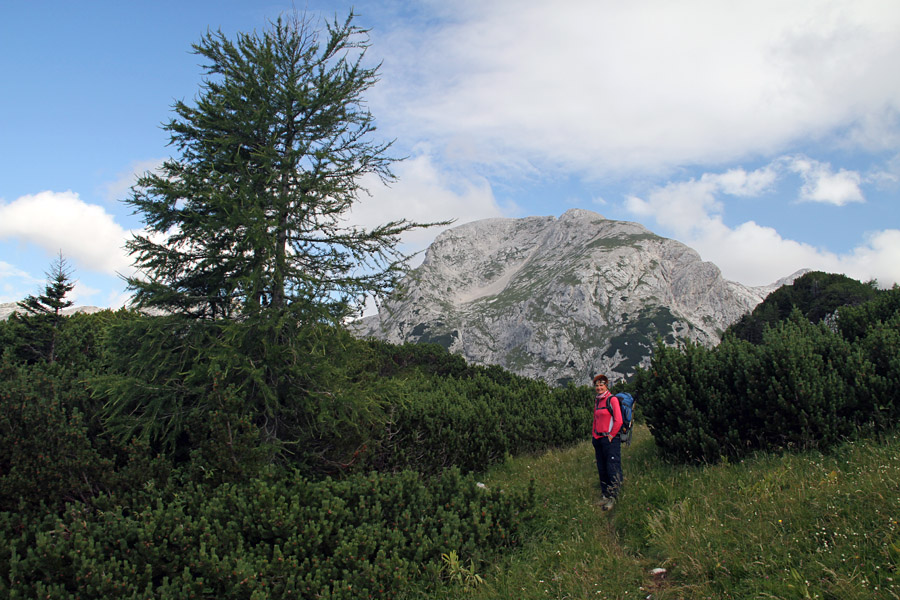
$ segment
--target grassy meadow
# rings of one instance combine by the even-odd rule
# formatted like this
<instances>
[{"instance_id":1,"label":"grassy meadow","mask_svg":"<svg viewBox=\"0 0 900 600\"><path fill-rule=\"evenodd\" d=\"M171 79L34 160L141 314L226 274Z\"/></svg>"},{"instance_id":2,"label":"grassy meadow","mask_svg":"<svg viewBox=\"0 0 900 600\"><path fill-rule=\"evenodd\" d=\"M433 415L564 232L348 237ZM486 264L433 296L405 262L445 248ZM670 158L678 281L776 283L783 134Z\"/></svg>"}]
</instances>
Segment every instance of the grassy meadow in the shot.
<instances>
[{"instance_id":1,"label":"grassy meadow","mask_svg":"<svg viewBox=\"0 0 900 600\"><path fill-rule=\"evenodd\" d=\"M675 466L660 460L648 429L639 426L631 447L622 448L626 485L614 511L599 510L599 491L590 442L528 458L510 459L484 476L487 487L518 488L535 479L539 509L530 524L533 533L525 544L494 566L479 566L466 561L466 557L446 557L444 583L427 594L431 598L606 599L785 599L802 598L863 599L900 598L900 436L843 445L829 455L816 452L757 456L739 463L708 466Z\"/></svg>"}]
</instances>

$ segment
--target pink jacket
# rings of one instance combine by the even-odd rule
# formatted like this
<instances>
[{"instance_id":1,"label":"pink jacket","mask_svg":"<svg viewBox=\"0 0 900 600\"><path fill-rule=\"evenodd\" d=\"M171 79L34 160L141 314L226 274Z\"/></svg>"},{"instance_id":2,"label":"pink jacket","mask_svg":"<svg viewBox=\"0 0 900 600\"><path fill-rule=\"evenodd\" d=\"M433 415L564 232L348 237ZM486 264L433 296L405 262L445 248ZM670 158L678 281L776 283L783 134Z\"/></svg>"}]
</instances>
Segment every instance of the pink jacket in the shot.
<instances>
[{"instance_id":1,"label":"pink jacket","mask_svg":"<svg viewBox=\"0 0 900 600\"><path fill-rule=\"evenodd\" d=\"M608 391L601 395L596 396L593 423L593 438L599 439L608 435L615 438L624 423L618 398ZM607 409L607 402L612 411Z\"/></svg>"}]
</instances>

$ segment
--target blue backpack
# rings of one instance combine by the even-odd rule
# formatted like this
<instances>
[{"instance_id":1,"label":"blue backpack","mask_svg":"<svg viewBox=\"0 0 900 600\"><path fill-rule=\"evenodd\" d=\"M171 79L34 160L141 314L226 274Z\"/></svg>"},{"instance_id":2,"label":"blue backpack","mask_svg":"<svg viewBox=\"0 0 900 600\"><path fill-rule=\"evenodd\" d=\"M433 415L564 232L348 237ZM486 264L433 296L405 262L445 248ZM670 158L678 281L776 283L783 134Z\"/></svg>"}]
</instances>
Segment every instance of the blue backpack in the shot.
<instances>
[{"instance_id":1,"label":"blue backpack","mask_svg":"<svg viewBox=\"0 0 900 600\"><path fill-rule=\"evenodd\" d=\"M635 400L632 395L626 392L621 392L614 395L619 400L620 408L623 420L623 424L617 436L625 445L630 445L634 415L634 408ZM614 414L608 398L606 409L609 410L611 415Z\"/></svg>"}]
</instances>

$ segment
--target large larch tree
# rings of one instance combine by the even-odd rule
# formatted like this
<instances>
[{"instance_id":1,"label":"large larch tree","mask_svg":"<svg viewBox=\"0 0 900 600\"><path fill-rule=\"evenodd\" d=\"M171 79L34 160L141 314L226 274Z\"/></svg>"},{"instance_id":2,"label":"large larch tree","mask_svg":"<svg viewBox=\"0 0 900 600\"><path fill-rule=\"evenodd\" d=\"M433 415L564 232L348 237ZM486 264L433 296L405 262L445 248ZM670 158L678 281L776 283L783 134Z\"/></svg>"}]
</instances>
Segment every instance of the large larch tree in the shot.
<instances>
[{"instance_id":1,"label":"large larch tree","mask_svg":"<svg viewBox=\"0 0 900 600\"><path fill-rule=\"evenodd\" d=\"M353 25L352 11L345 22L326 22L323 30L310 15L298 14L276 20L264 33L239 34L233 42L219 32L206 34L193 50L207 61L201 92L193 107L180 100L174 104L175 117L165 126L179 155L139 179L128 202L145 221L147 233L135 235L127 244L139 273L127 281L138 305L203 318L257 314L268 307L301 306L309 316L339 318L360 307L366 295L390 292L404 271L408 257L398 250L401 233L427 225L399 219L370 229L347 224L346 215L365 190L361 178L375 173L385 183L392 181L390 142L374 142L375 123L363 95L377 80L378 65L367 67L368 31Z\"/></svg>"}]
</instances>

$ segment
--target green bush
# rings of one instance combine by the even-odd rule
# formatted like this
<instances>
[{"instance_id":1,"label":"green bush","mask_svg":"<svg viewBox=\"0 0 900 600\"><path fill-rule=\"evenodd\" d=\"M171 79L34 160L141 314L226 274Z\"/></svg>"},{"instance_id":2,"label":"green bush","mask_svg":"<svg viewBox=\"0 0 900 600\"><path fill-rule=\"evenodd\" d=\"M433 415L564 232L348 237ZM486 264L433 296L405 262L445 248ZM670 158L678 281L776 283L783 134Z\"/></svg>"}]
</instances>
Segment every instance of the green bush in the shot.
<instances>
[{"instance_id":1,"label":"green bush","mask_svg":"<svg viewBox=\"0 0 900 600\"><path fill-rule=\"evenodd\" d=\"M900 300L900 292L894 290L880 294L867 304L839 309L836 328L822 321L815 325L797 309L785 320L763 330L761 344L752 344L730 335L715 349L706 349L690 343L679 349L657 344L649 369L635 378L647 422L665 456L678 461L716 461L723 457L742 457L754 451L787 448L830 448L848 437L892 427L900 413Z\"/></svg>"},{"instance_id":2,"label":"green bush","mask_svg":"<svg viewBox=\"0 0 900 600\"><path fill-rule=\"evenodd\" d=\"M507 456L540 451L555 447L566 446L585 439L590 429L590 392L585 388L564 388L553 391L543 382L503 374L497 382L495 370L481 369L464 378L445 377L439 378L413 374L393 382L393 398L381 436L370 451L367 463L381 470L416 469L426 473L436 473L450 466L456 466L465 471L482 471Z\"/></svg>"},{"instance_id":3,"label":"green bush","mask_svg":"<svg viewBox=\"0 0 900 600\"><path fill-rule=\"evenodd\" d=\"M878 292L873 283L863 283L843 275L812 271L803 275L791 284L783 286L774 291L749 314L745 315L727 329L727 334L758 344L763 343L763 332L768 327L773 327L779 322L787 319L793 310L798 309L812 324L831 317L840 308L846 306L855 306L875 298Z\"/></svg>"},{"instance_id":4,"label":"green bush","mask_svg":"<svg viewBox=\"0 0 900 600\"><path fill-rule=\"evenodd\" d=\"M15 364L7 351L0 360L0 511L21 510L30 515L58 513L68 503L74 501L90 503L98 496L132 488L150 481L164 483L170 474L171 464L157 455L146 445L135 439L122 446L111 444L103 433L98 419L92 426L80 408L91 404L90 391L85 381L79 379L60 363Z\"/></svg>"},{"instance_id":5,"label":"green bush","mask_svg":"<svg viewBox=\"0 0 900 600\"><path fill-rule=\"evenodd\" d=\"M93 314L77 313L69 316L43 315L22 315L17 313L5 321L0 321L0 348L10 352L14 361L29 364L44 362L56 362L76 370L83 370L94 366L102 349L102 337L110 324L127 317L128 311L113 312L105 310Z\"/></svg>"},{"instance_id":6,"label":"green bush","mask_svg":"<svg viewBox=\"0 0 900 600\"><path fill-rule=\"evenodd\" d=\"M80 598L138 597L143 598L388 598L412 582L427 586L441 575L441 554L452 552L478 563L519 542L522 526L534 503L533 488L527 494L480 489L473 479L452 468L435 479L425 479L411 471L390 475L371 474L317 482L274 469L265 477L214 487L188 481L159 491L146 487L126 497L110 497L92 507L73 502L59 518L50 515L31 523L10 512L0 514L0 530L4 543L0 590L5 597Z\"/></svg>"},{"instance_id":7,"label":"green bush","mask_svg":"<svg viewBox=\"0 0 900 600\"><path fill-rule=\"evenodd\" d=\"M563 394L552 391L546 384L518 377L501 369L471 366L439 346L394 345L352 338L346 331L320 325L301 327L288 319L280 324L257 322L193 322L178 318L133 318L110 326L102 373L91 380L97 396L107 400L107 425L121 442L136 436L177 461L190 460L223 476L244 477L274 456L312 476L333 475L346 471L415 469L432 474L455 464L465 471L480 471L507 455L536 451L581 440L589 427L589 392L575 388ZM231 438L238 433L242 436L239 452Z\"/></svg>"},{"instance_id":8,"label":"green bush","mask_svg":"<svg viewBox=\"0 0 900 600\"><path fill-rule=\"evenodd\" d=\"M881 292L871 301L858 305L841 307L838 311L837 326L842 335L850 341L855 341L865 336L871 328L889 322L900 310L900 288L896 287L892 289Z\"/></svg>"},{"instance_id":9,"label":"green bush","mask_svg":"<svg viewBox=\"0 0 900 600\"><path fill-rule=\"evenodd\" d=\"M590 391L572 386L556 390L497 368L475 367L437 347L396 346L354 338L330 327L295 328L290 324L193 322L121 312L63 318L58 331L56 361L25 360L14 351L21 329L0 324L5 347L0 378L0 596L65 598L302 597L346 598L390 597L408 585L425 588L446 575L441 557L451 553L476 568L519 541L533 496L479 488L470 474L512 454L534 452L584 439L590 424Z\"/></svg>"},{"instance_id":10,"label":"green bush","mask_svg":"<svg viewBox=\"0 0 900 600\"><path fill-rule=\"evenodd\" d=\"M858 353L857 366L846 374L855 382L855 390L853 395L854 407L859 414L857 421L860 425L865 425L869 430L882 431L891 427L900 417L900 308L892 317L876 321L857 342L856 347Z\"/></svg>"},{"instance_id":11,"label":"green bush","mask_svg":"<svg viewBox=\"0 0 900 600\"><path fill-rule=\"evenodd\" d=\"M195 428L212 414L230 414L230 422L256 427L258 443L311 474L334 472L378 429L382 409L374 396L364 393L364 376L372 361L367 347L344 331L322 325L305 326L283 313L270 313L267 318L259 317L242 321L193 321L178 317L137 317L109 329L101 373L91 381L98 396L106 400L105 417L113 434L121 441L137 436L180 461L199 448L210 435ZM212 460L223 462L229 457L219 457Z\"/></svg>"},{"instance_id":12,"label":"green bush","mask_svg":"<svg viewBox=\"0 0 900 600\"><path fill-rule=\"evenodd\" d=\"M88 393L83 384L79 394L76 384L66 379L68 372L55 365L38 365L31 367L13 363L11 352L6 351L0 359L0 511L13 510L22 503L32 512L44 505L50 510L58 509L67 501L88 499L98 490L107 486L112 461L99 452L88 433L88 428L78 407Z\"/></svg>"}]
</instances>

